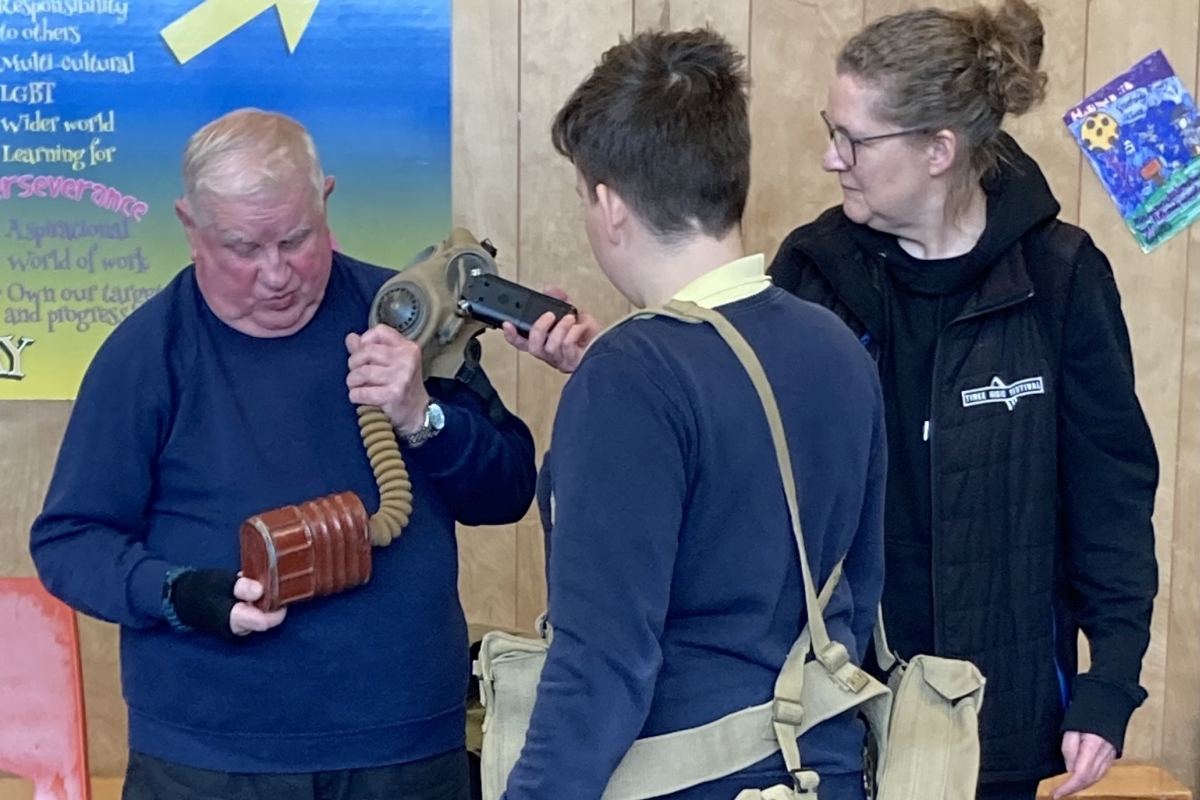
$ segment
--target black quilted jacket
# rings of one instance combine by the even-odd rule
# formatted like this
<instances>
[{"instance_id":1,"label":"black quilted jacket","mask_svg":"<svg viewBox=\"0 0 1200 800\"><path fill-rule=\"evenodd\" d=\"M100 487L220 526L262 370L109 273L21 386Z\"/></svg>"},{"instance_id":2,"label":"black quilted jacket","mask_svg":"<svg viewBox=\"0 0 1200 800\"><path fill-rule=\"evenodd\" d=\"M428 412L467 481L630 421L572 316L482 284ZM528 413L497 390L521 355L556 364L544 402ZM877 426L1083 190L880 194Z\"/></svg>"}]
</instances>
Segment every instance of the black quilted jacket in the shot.
<instances>
[{"instance_id":1,"label":"black quilted jacket","mask_svg":"<svg viewBox=\"0 0 1200 800\"><path fill-rule=\"evenodd\" d=\"M989 186L989 228L978 244L989 247L990 262L958 311L936 333L931 383L922 385L930 420L928 444L929 519L917 521L931 532L932 546L916 569L927 569L928 603L902 581L885 585L884 612L895 628L927 629L936 654L975 661L988 679L981 718L982 782L1039 779L1061 771L1060 735L1067 729L1099 734L1121 749L1128 718L1147 696L1139 684L1140 663L1147 648L1157 575L1151 517L1159 470L1154 445L1134 389L1133 363L1111 265L1081 230L1056 221L1058 207L1037 165L1008 140L1010 161ZM842 316L887 371L917 370L916 364L888 363L890 327L886 256L838 208L790 234L770 268L775 283ZM1079 676L1075 643L1080 629L1090 639L1092 666ZM889 483L912 464L889 457ZM895 551L889 547L888 575L915 567L891 562ZM912 642L892 641L900 655L911 655Z\"/></svg>"}]
</instances>

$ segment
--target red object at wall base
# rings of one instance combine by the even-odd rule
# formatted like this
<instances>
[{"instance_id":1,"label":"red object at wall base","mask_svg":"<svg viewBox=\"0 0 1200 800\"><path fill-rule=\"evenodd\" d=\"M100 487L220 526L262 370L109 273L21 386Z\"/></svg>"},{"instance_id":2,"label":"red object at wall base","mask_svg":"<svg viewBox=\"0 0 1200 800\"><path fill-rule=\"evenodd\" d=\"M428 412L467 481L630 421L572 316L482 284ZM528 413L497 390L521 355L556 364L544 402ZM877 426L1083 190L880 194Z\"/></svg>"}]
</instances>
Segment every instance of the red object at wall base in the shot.
<instances>
[{"instance_id":1,"label":"red object at wall base","mask_svg":"<svg viewBox=\"0 0 1200 800\"><path fill-rule=\"evenodd\" d=\"M366 583L371 575L372 557L368 515L360 499L352 492L343 492L297 505L281 507L247 519L240 529L242 575L262 583L264 595L255 605L265 611L272 611L292 603L320 596L335 594Z\"/></svg>"},{"instance_id":2,"label":"red object at wall base","mask_svg":"<svg viewBox=\"0 0 1200 800\"><path fill-rule=\"evenodd\" d=\"M48 593L37 578L0 578L0 797L6 797L4 774L12 773L28 779L21 782L25 796L40 800L89 800L87 742L81 660L75 611Z\"/></svg>"}]
</instances>

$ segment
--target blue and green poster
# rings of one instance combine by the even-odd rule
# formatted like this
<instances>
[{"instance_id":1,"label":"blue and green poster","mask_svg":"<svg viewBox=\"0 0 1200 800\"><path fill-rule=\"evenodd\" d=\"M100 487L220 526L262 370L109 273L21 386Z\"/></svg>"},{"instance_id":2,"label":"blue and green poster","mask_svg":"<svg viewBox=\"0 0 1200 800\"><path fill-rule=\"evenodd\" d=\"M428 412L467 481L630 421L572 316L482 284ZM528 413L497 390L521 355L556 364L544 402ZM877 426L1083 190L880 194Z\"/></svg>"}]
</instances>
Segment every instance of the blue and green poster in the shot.
<instances>
[{"instance_id":1,"label":"blue and green poster","mask_svg":"<svg viewBox=\"0 0 1200 800\"><path fill-rule=\"evenodd\" d=\"M182 191L181 158L187 138L206 122L231 110L249 106L286 113L306 125L315 140L326 172L338 179L330 204L330 224L343 251L365 260L397 268L428 243L442 239L450 227L450 0L125 0L0 0L0 399L73 399L86 366L109 331L188 264L189 250L172 206Z\"/></svg>"}]
</instances>

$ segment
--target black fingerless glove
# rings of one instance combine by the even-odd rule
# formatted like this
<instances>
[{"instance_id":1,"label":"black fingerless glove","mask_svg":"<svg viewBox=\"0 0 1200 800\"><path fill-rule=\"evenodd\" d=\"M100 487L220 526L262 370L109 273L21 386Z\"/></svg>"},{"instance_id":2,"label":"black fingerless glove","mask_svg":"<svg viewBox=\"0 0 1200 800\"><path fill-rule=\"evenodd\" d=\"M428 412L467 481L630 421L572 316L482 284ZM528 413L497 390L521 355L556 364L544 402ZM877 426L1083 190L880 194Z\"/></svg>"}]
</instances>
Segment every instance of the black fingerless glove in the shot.
<instances>
[{"instance_id":1,"label":"black fingerless glove","mask_svg":"<svg viewBox=\"0 0 1200 800\"><path fill-rule=\"evenodd\" d=\"M169 573L164 583L163 602L164 614L174 629L182 632L199 631L225 639L234 640L239 638L231 631L230 614L237 600L232 593L239 576L234 570L184 568Z\"/></svg>"}]
</instances>

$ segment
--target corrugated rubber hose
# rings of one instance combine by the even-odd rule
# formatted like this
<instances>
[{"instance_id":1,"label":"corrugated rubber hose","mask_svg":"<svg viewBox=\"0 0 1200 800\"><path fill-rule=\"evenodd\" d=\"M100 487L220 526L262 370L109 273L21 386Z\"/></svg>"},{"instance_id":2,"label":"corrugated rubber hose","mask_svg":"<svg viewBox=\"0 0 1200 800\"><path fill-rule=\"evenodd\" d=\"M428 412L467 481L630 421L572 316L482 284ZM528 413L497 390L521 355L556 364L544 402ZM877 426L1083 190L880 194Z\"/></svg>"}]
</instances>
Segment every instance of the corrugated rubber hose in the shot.
<instances>
[{"instance_id":1,"label":"corrugated rubber hose","mask_svg":"<svg viewBox=\"0 0 1200 800\"><path fill-rule=\"evenodd\" d=\"M362 405L357 407L360 431L379 490L380 504L378 511L370 518L369 525L373 546L387 546L398 536L411 518L413 500L409 476L390 420L380 406Z\"/></svg>"}]
</instances>

